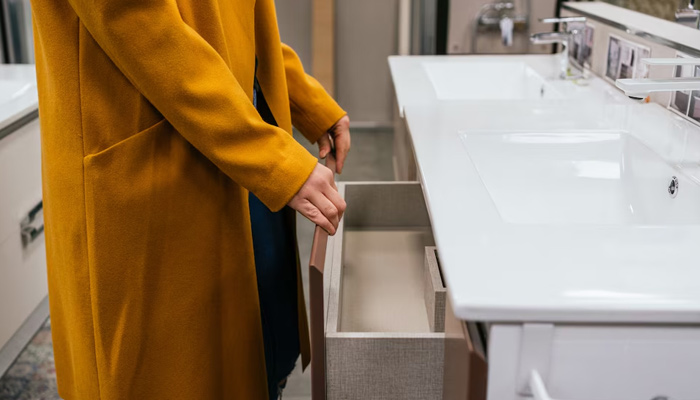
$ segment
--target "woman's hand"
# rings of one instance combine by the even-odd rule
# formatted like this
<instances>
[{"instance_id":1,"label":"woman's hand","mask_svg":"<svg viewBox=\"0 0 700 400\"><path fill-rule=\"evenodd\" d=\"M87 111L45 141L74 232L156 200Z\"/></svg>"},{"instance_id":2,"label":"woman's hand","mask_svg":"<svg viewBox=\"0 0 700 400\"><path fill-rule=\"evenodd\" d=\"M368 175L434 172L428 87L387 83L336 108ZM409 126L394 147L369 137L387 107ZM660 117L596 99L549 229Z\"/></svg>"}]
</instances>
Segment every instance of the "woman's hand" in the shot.
<instances>
[{"instance_id":1,"label":"woman's hand","mask_svg":"<svg viewBox=\"0 0 700 400\"><path fill-rule=\"evenodd\" d=\"M344 200L338 192L334 180L334 174L330 169L318 163L310 176L299 191L287 205L299 212L314 223L322 228L331 235L335 234L340 220L346 208L346 204Z\"/></svg>"},{"instance_id":2,"label":"woman's hand","mask_svg":"<svg viewBox=\"0 0 700 400\"><path fill-rule=\"evenodd\" d=\"M319 158L324 159L335 147L335 155L337 163L337 173L341 175L344 164L346 158L351 146L351 143L349 127L350 121L348 116L346 115L337 122L328 132L318 139L319 153Z\"/></svg>"}]
</instances>

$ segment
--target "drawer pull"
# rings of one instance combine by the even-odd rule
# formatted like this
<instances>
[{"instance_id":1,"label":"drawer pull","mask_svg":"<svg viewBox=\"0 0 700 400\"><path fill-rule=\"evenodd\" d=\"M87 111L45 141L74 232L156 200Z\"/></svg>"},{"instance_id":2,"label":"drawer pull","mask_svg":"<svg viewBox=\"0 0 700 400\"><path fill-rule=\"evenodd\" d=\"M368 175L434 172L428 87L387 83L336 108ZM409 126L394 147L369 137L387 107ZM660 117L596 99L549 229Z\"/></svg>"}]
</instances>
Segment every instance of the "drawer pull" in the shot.
<instances>
[{"instance_id":1,"label":"drawer pull","mask_svg":"<svg viewBox=\"0 0 700 400\"><path fill-rule=\"evenodd\" d=\"M538 371L534 370L531 372L530 383L530 388L532 392L533 398L536 400L556 400L550 397L543 381Z\"/></svg>"},{"instance_id":2,"label":"drawer pull","mask_svg":"<svg viewBox=\"0 0 700 400\"><path fill-rule=\"evenodd\" d=\"M23 247L25 248L39 237L44 230L43 211L43 201L40 201L36 206L32 208L24 219L20 223L20 230L22 238Z\"/></svg>"},{"instance_id":3,"label":"drawer pull","mask_svg":"<svg viewBox=\"0 0 700 400\"><path fill-rule=\"evenodd\" d=\"M562 400L553 398L549 395L543 380L540 374L537 370L532 370L530 378L530 387L534 400ZM669 400L667 397L659 396L652 399L653 400Z\"/></svg>"}]
</instances>

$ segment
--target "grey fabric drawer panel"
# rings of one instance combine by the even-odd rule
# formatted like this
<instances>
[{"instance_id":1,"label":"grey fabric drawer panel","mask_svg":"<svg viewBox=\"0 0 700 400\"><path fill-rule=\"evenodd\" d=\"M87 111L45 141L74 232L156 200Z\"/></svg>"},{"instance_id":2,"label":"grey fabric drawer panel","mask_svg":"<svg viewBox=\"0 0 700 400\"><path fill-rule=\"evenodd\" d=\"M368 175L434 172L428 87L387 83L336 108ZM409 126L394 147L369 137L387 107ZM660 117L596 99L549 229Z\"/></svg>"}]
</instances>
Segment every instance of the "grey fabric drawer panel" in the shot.
<instances>
[{"instance_id":1,"label":"grey fabric drawer panel","mask_svg":"<svg viewBox=\"0 0 700 400\"><path fill-rule=\"evenodd\" d=\"M381 335L365 334L344 334L340 333L327 338L327 389L328 399L340 399L345 400L358 399L389 399L420 400L442 399L444 335L438 334L410 335L390 334Z\"/></svg>"}]
</instances>

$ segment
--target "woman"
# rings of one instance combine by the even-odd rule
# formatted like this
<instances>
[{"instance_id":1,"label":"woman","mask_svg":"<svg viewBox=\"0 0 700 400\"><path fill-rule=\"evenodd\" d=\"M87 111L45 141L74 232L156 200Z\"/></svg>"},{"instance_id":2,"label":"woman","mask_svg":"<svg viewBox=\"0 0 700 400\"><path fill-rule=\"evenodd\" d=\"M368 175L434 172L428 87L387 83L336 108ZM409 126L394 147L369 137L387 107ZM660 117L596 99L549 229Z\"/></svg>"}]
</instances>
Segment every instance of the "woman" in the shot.
<instances>
[{"instance_id":1,"label":"woman","mask_svg":"<svg viewBox=\"0 0 700 400\"><path fill-rule=\"evenodd\" d=\"M329 130L334 138L340 169L350 145L347 116L313 79L305 75L294 51L280 43L272 0L33 0L42 139L45 213L50 302L59 394L65 399L271 399L286 368L266 369L264 344L280 332L264 335L260 303L265 319L291 315L282 305L293 295L303 308L303 295L284 285L284 294L270 302L269 288L256 286L287 272L294 241L287 211L273 214L288 205L333 234L346 206L334 187L332 174L290 137L292 123L312 142L319 141L324 154L330 150ZM308 349L305 314L299 312L297 345L305 356ZM276 357L286 362L296 350L286 347ZM260 259L265 253L281 257L278 264ZM280 240L281 245L266 245L266 235ZM256 262L274 269L256 272ZM273 325L289 329L288 319ZM287 280L299 281L298 271Z\"/></svg>"}]
</instances>

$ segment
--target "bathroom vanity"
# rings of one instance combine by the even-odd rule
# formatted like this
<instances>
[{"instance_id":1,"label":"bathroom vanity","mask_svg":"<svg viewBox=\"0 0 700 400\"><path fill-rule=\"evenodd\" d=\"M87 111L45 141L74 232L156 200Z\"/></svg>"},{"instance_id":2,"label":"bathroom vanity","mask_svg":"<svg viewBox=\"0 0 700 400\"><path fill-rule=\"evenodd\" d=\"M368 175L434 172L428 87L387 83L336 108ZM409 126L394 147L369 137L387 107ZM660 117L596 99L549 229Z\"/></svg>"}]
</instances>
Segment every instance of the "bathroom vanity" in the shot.
<instances>
[{"instance_id":1,"label":"bathroom vanity","mask_svg":"<svg viewBox=\"0 0 700 400\"><path fill-rule=\"evenodd\" d=\"M446 345L470 350L445 352L445 390L449 393L471 393L470 383L481 387L484 382L466 380L471 365L461 366L454 359L474 358L488 365L488 399L531 399L534 378L540 380L552 399L635 399L664 395L671 399L698 398L700 383L694 378L700 371L700 304L695 244L700 238L700 188L696 157L700 148L700 128L655 104L629 104L513 106L508 109L519 125L499 118L499 107L461 104L407 108L408 123L450 303L445 325L462 328L448 330Z\"/></svg>"},{"instance_id":2,"label":"bathroom vanity","mask_svg":"<svg viewBox=\"0 0 700 400\"><path fill-rule=\"evenodd\" d=\"M43 234L41 170L41 151L38 112L38 101L34 65L0 65L0 376L5 371L48 316L46 264L45 248Z\"/></svg>"}]
</instances>

